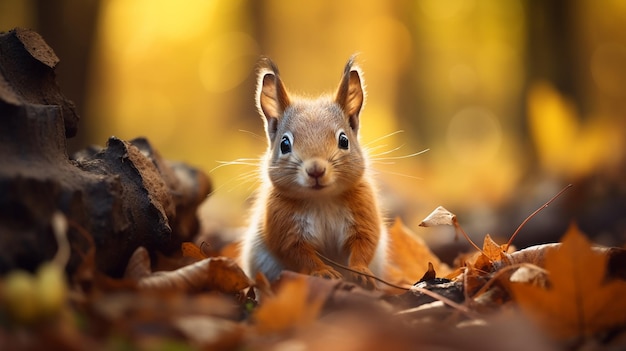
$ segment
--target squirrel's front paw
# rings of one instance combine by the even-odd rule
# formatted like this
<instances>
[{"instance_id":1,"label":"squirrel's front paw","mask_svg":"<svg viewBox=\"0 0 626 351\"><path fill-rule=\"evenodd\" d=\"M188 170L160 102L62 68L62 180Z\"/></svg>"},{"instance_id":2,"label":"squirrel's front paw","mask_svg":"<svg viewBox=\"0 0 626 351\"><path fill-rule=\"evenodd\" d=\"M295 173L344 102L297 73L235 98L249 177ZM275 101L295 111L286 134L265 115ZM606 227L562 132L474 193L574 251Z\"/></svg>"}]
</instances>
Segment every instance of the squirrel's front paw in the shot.
<instances>
[{"instance_id":1,"label":"squirrel's front paw","mask_svg":"<svg viewBox=\"0 0 626 351\"><path fill-rule=\"evenodd\" d=\"M326 266L324 267L320 267L322 268L311 272L311 275L325 278L330 279L341 279L343 275L331 267L330 266Z\"/></svg>"},{"instance_id":2,"label":"squirrel's front paw","mask_svg":"<svg viewBox=\"0 0 626 351\"><path fill-rule=\"evenodd\" d=\"M350 268L358 273L352 273L352 280L363 287L369 289L374 289L376 286L374 278L372 278L373 274L370 269L366 266L354 266Z\"/></svg>"}]
</instances>

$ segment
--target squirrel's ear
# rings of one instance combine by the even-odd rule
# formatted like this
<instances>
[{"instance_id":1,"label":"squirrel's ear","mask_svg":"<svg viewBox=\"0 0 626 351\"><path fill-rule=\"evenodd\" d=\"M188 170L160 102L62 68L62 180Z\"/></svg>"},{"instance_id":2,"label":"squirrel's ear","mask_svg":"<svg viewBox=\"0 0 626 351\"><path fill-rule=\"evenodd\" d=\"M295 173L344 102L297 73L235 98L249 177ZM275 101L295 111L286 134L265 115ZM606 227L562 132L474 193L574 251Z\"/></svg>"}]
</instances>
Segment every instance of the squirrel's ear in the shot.
<instances>
[{"instance_id":1,"label":"squirrel's ear","mask_svg":"<svg viewBox=\"0 0 626 351\"><path fill-rule=\"evenodd\" d=\"M353 130L357 131L359 127L359 116L364 100L364 90L360 76L358 67L354 66L354 55L348 61L345 67L342 79L336 94L335 100L340 106L348 117L350 125Z\"/></svg>"},{"instance_id":2,"label":"squirrel's ear","mask_svg":"<svg viewBox=\"0 0 626 351\"><path fill-rule=\"evenodd\" d=\"M278 68L269 58L265 58L260 62L263 65L259 71L257 91L257 107L260 113L265 117L266 123L266 130L271 140L273 140L277 129L278 121L282 116L285 110L290 105L290 100L285 88L279 76Z\"/></svg>"}]
</instances>

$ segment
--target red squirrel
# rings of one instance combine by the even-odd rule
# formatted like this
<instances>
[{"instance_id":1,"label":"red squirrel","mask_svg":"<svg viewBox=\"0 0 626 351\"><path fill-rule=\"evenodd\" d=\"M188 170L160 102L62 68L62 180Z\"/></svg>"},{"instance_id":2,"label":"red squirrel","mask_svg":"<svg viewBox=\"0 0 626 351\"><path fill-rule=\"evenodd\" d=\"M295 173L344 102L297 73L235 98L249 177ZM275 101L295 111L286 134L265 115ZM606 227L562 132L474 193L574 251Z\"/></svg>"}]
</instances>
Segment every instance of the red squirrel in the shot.
<instances>
[{"instance_id":1,"label":"red squirrel","mask_svg":"<svg viewBox=\"0 0 626 351\"><path fill-rule=\"evenodd\" d=\"M277 66L269 58L263 58L260 63L256 96L256 103L265 125L268 147L261 164L262 182L256 198L248 228L244 238L241 252L244 271L253 278L260 271L271 281L277 279L283 269L329 278L345 278L372 287L373 279L334 266L321 257L318 253L355 271L382 276L386 257L388 235L379 206L367 156L359 143L360 114L365 94L360 72L352 57L347 62L338 88L334 96L326 95L313 99L298 97L289 94L281 80Z\"/></svg>"}]
</instances>

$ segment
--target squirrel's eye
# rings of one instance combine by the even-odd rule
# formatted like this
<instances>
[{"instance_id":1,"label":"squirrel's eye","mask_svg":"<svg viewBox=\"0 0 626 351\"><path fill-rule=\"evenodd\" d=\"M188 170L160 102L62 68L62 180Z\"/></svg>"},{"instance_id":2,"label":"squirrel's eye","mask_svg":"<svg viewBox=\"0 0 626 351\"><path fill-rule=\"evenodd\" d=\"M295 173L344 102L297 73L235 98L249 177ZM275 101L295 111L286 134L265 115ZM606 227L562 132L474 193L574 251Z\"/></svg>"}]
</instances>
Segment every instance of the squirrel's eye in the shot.
<instances>
[{"instance_id":1,"label":"squirrel's eye","mask_svg":"<svg viewBox=\"0 0 626 351\"><path fill-rule=\"evenodd\" d=\"M341 132L338 137L338 147L341 149L345 149L346 151L349 147L349 142L348 138L344 132Z\"/></svg>"},{"instance_id":2,"label":"squirrel's eye","mask_svg":"<svg viewBox=\"0 0 626 351\"><path fill-rule=\"evenodd\" d=\"M288 136L284 135L282 138L280 145L280 150L283 155L291 152L292 149L291 142Z\"/></svg>"}]
</instances>

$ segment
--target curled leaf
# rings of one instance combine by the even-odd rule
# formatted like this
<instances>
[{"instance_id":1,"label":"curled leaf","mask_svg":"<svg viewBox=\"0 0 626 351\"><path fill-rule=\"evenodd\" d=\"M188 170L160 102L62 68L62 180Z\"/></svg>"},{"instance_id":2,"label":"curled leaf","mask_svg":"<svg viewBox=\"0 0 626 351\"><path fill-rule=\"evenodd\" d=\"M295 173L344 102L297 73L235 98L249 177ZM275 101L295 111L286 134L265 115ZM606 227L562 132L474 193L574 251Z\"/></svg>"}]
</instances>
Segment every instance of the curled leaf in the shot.
<instances>
[{"instance_id":1,"label":"curled leaf","mask_svg":"<svg viewBox=\"0 0 626 351\"><path fill-rule=\"evenodd\" d=\"M447 210L443 206L439 206L424 219L419 225L423 227L430 227L442 225L446 225L453 226L456 215Z\"/></svg>"},{"instance_id":2,"label":"curled leaf","mask_svg":"<svg viewBox=\"0 0 626 351\"><path fill-rule=\"evenodd\" d=\"M137 284L140 289L161 290L172 290L188 292L197 292L205 290L218 290L225 293L235 293L248 287L252 284L243 271L232 259L221 257L214 257L205 259L173 271L158 272L139 280Z\"/></svg>"},{"instance_id":3,"label":"curled leaf","mask_svg":"<svg viewBox=\"0 0 626 351\"><path fill-rule=\"evenodd\" d=\"M150 265L150 260L148 252L145 248L141 246L136 249L130 258L125 271L124 277L131 279L138 279L143 278L148 276L152 273Z\"/></svg>"},{"instance_id":4,"label":"curled leaf","mask_svg":"<svg viewBox=\"0 0 626 351\"><path fill-rule=\"evenodd\" d=\"M181 250L184 257L188 257L200 260L207 258L208 256L203 253L201 248L197 246L197 245L191 242L183 242L181 245Z\"/></svg>"}]
</instances>

